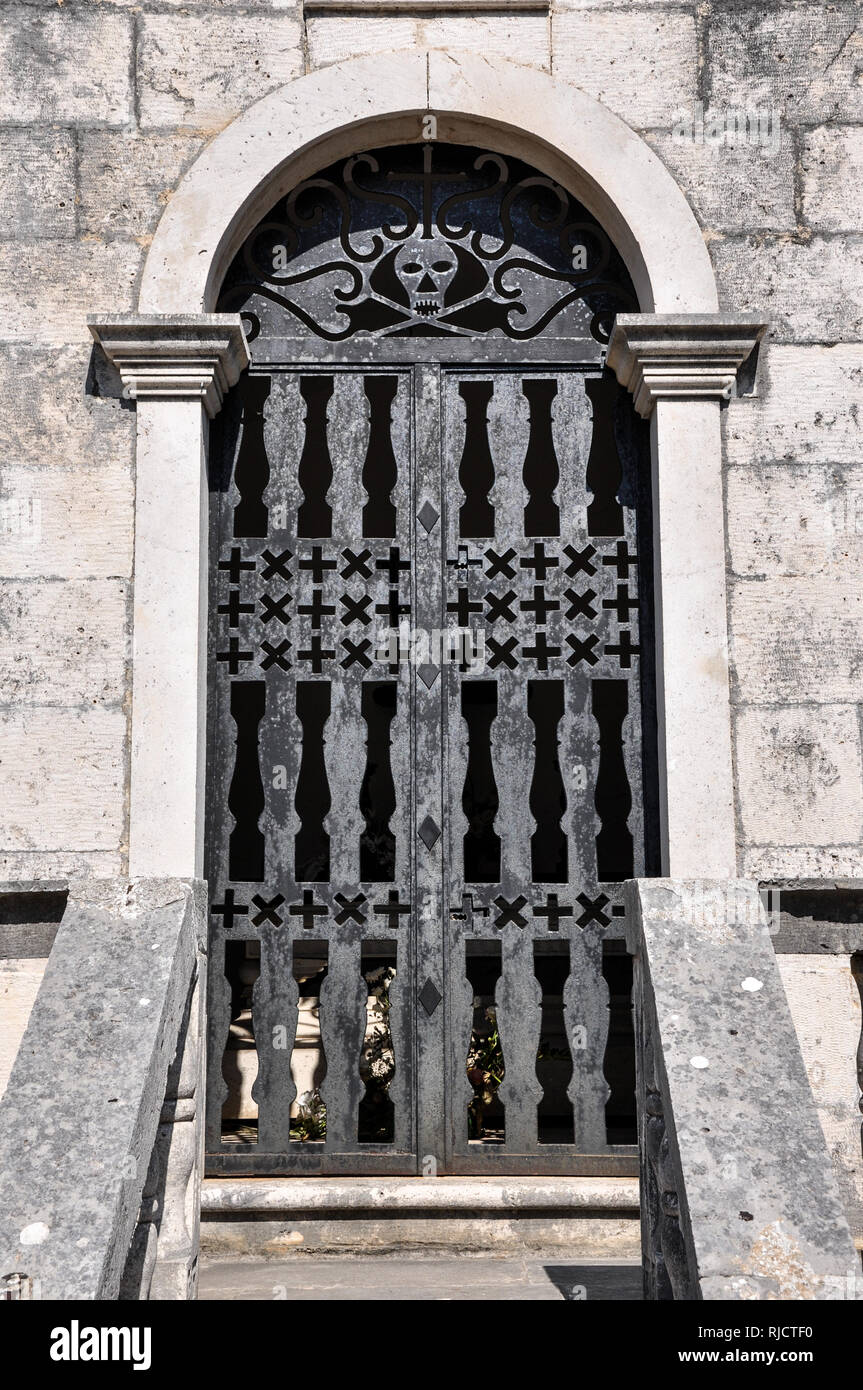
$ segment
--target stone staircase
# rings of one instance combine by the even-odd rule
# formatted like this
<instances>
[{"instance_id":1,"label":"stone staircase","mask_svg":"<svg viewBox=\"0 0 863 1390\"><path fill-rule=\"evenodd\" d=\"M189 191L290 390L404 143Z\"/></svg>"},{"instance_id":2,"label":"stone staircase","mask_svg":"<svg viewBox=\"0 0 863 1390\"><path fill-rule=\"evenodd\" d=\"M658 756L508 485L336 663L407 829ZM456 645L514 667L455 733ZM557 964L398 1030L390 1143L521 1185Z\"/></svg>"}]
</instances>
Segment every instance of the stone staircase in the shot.
<instances>
[{"instance_id":1,"label":"stone staircase","mask_svg":"<svg viewBox=\"0 0 863 1390\"><path fill-rule=\"evenodd\" d=\"M199 1298L208 1299L362 1300L383 1298L412 1301L640 1299L642 1282L637 1178L410 1178L367 1178L205 1179L203 1186Z\"/></svg>"}]
</instances>

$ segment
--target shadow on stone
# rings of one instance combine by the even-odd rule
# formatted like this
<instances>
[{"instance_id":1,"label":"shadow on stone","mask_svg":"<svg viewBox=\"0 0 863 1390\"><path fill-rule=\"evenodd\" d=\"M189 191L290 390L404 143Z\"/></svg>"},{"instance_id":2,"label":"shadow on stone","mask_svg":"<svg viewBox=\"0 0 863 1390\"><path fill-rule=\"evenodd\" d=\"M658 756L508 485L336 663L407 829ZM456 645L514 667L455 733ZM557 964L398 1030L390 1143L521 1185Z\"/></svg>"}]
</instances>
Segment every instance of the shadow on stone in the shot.
<instances>
[{"instance_id":1,"label":"shadow on stone","mask_svg":"<svg viewBox=\"0 0 863 1390\"><path fill-rule=\"evenodd\" d=\"M565 1301L643 1301L642 1268L636 1265L589 1265L567 1264L563 1265L543 1265L544 1272Z\"/></svg>"}]
</instances>

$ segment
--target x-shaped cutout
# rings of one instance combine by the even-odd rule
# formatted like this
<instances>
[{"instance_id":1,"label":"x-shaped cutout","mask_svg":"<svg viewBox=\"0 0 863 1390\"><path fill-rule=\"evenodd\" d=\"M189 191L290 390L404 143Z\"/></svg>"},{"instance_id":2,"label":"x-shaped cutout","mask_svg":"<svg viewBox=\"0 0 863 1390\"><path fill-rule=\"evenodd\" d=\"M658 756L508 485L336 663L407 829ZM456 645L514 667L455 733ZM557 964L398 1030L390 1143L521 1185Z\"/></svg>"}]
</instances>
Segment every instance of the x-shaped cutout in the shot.
<instances>
[{"instance_id":1,"label":"x-shaped cutout","mask_svg":"<svg viewBox=\"0 0 863 1390\"><path fill-rule=\"evenodd\" d=\"M347 669L358 661L366 670L371 667L372 661L366 654L371 645L369 639L362 639L358 644L346 638L342 640L342 645L348 654L340 663L343 669Z\"/></svg>"},{"instance_id":2,"label":"x-shaped cutout","mask_svg":"<svg viewBox=\"0 0 863 1390\"><path fill-rule=\"evenodd\" d=\"M595 634L590 634L587 638L583 639L573 635L568 635L565 640L572 649L572 653L566 658L568 664L573 667L584 660L592 666L598 663L599 658L595 654L593 649L597 644L598 640Z\"/></svg>"},{"instance_id":3,"label":"x-shaped cutout","mask_svg":"<svg viewBox=\"0 0 863 1390\"><path fill-rule=\"evenodd\" d=\"M564 549L563 553L570 559L571 563L566 567L565 572L568 577L574 577L578 572L583 572L590 576L596 574L596 566L591 563L593 557L596 553L595 547L590 545L579 551L568 545Z\"/></svg>"},{"instance_id":4,"label":"x-shaped cutout","mask_svg":"<svg viewBox=\"0 0 863 1390\"><path fill-rule=\"evenodd\" d=\"M276 600L267 593L261 594L260 599L263 611L261 621L265 624L269 623L272 619L276 619L286 626L290 624L290 618L285 611L285 605L291 601L292 597L291 592L285 591L280 600Z\"/></svg>"},{"instance_id":5,"label":"x-shaped cutout","mask_svg":"<svg viewBox=\"0 0 863 1390\"><path fill-rule=\"evenodd\" d=\"M567 620L573 620L580 614L590 620L595 619L598 611L593 607L593 601L598 595L590 588L581 595L571 588L567 588L564 592L564 597L570 601L570 607L565 616Z\"/></svg>"},{"instance_id":6,"label":"x-shaped cutout","mask_svg":"<svg viewBox=\"0 0 863 1390\"><path fill-rule=\"evenodd\" d=\"M269 901L258 895L252 896L252 905L259 909L258 913L251 918L252 924L257 927L267 921L276 926L280 926L284 918L276 911L285 901L284 895L278 894Z\"/></svg>"},{"instance_id":7,"label":"x-shaped cutout","mask_svg":"<svg viewBox=\"0 0 863 1390\"><path fill-rule=\"evenodd\" d=\"M364 578L370 578L372 571L367 562L371 557L371 551L365 547L358 555L348 547L341 552L342 556L347 562L345 566L340 572L343 578L349 578L357 572Z\"/></svg>"},{"instance_id":8,"label":"x-shaped cutout","mask_svg":"<svg viewBox=\"0 0 863 1390\"><path fill-rule=\"evenodd\" d=\"M345 606L345 611L340 620L345 626L355 621L368 625L372 620L366 611L371 603L370 595L363 595L356 599L347 594L341 596L340 602Z\"/></svg>"},{"instance_id":9,"label":"x-shaped cutout","mask_svg":"<svg viewBox=\"0 0 863 1390\"><path fill-rule=\"evenodd\" d=\"M288 548L275 557L269 549L264 549L262 557L267 563L261 572L263 578L268 581L277 575L288 581L291 577L287 567L288 563L293 557L293 553Z\"/></svg>"},{"instance_id":10,"label":"x-shaped cutout","mask_svg":"<svg viewBox=\"0 0 863 1390\"><path fill-rule=\"evenodd\" d=\"M517 639L514 635L501 643L491 637L487 637L486 642L491 654L488 663L489 667L493 669L503 664L512 669L516 669L518 664L517 660L513 654L517 647Z\"/></svg>"},{"instance_id":11,"label":"x-shaped cutout","mask_svg":"<svg viewBox=\"0 0 863 1390\"><path fill-rule=\"evenodd\" d=\"M516 551L510 547L501 555L491 548L484 551L485 557L488 562L487 577L494 578L498 573L510 578L515 577L515 569L510 562L516 557Z\"/></svg>"},{"instance_id":12,"label":"x-shaped cutout","mask_svg":"<svg viewBox=\"0 0 863 1390\"><path fill-rule=\"evenodd\" d=\"M511 922L520 927L524 927L527 923L527 918L523 916L521 910L527 903L527 899L521 895L517 896L511 903L501 895L494 899L494 904L499 910L499 916L495 918L494 926L500 928Z\"/></svg>"},{"instance_id":13,"label":"x-shaped cutout","mask_svg":"<svg viewBox=\"0 0 863 1390\"><path fill-rule=\"evenodd\" d=\"M365 894L359 893L351 899L347 899L345 895L337 892L334 896L336 902L342 909L335 917L336 924L342 925L350 919L361 925L365 924L368 917L359 910L366 901Z\"/></svg>"},{"instance_id":14,"label":"x-shaped cutout","mask_svg":"<svg viewBox=\"0 0 863 1390\"><path fill-rule=\"evenodd\" d=\"M587 895L583 893L576 896L576 900L585 911L576 919L577 925L582 928L595 921L602 926L608 925L611 919L603 910L609 903L609 898L602 893L594 900Z\"/></svg>"},{"instance_id":15,"label":"x-shaped cutout","mask_svg":"<svg viewBox=\"0 0 863 1390\"><path fill-rule=\"evenodd\" d=\"M275 647L267 641L261 642L261 650L266 654L260 663L261 669L266 670L275 665L286 671L290 669L292 663L286 658L285 654L292 644L290 640L285 639Z\"/></svg>"},{"instance_id":16,"label":"x-shaped cutout","mask_svg":"<svg viewBox=\"0 0 863 1390\"><path fill-rule=\"evenodd\" d=\"M485 599L488 606L487 620L494 623L498 618L502 618L506 621L513 622L517 619L511 605L516 598L516 591L510 590L502 596L496 595L492 592L486 592Z\"/></svg>"}]
</instances>

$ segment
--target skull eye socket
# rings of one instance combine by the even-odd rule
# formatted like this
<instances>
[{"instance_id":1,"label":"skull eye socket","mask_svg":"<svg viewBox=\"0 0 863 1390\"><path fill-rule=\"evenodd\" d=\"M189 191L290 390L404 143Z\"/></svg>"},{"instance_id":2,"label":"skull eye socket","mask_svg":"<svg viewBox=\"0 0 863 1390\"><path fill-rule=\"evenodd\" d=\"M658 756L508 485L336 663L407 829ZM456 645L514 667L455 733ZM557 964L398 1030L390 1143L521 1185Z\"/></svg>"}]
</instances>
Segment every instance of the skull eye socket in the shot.
<instances>
[{"instance_id":1,"label":"skull eye socket","mask_svg":"<svg viewBox=\"0 0 863 1390\"><path fill-rule=\"evenodd\" d=\"M420 272L423 266L415 262L411 262L403 265L402 269L403 273L414 274Z\"/></svg>"},{"instance_id":2,"label":"skull eye socket","mask_svg":"<svg viewBox=\"0 0 863 1390\"><path fill-rule=\"evenodd\" d=\"M449 262L438 261L432 264L431 269L439 274L453 269L453 264Z\"/></svg>"}]
</instances>

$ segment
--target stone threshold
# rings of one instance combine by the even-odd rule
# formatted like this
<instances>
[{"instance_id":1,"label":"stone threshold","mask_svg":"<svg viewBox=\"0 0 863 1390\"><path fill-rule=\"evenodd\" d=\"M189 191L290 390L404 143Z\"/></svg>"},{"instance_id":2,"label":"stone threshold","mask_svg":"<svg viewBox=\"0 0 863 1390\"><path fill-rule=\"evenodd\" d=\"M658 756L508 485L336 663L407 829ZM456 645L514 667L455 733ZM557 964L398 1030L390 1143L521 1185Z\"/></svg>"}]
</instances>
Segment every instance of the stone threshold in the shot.
<instances>
[{"instance_id":1,"label":"stone threshold","mask_svg":"<svg viewBox=\"0 0 863 1390\"><path fill-rule=\"evenodd\" d=\"M290 1215L309 1218L326 1214L355 1215L372 1212L390 1215L405 1213L448 1215L472 1213L580 1215L614 1213L625 1217L639 1214L639 1182L635 1177L571 1177L503 1178L491 1177L385 1178L363 1177L321 1178L296 1177L278 1178L206 1178L202 1185L202 1216L212 1218L228 1213Z\"/></svg>"}]
</instances>

